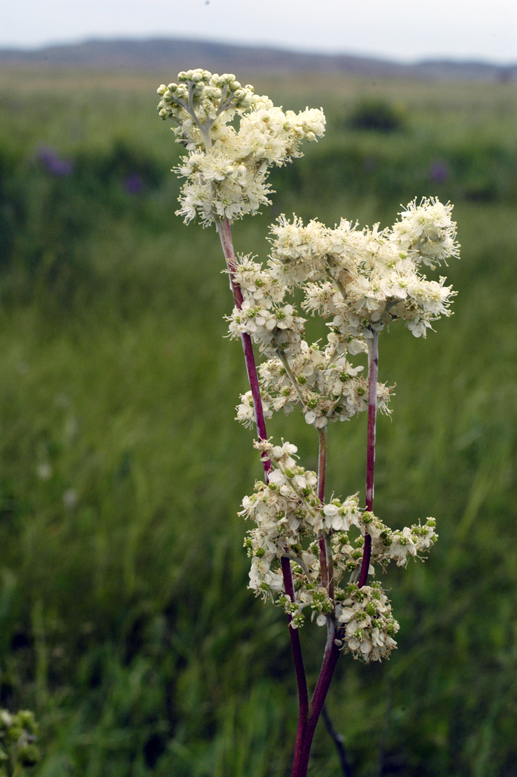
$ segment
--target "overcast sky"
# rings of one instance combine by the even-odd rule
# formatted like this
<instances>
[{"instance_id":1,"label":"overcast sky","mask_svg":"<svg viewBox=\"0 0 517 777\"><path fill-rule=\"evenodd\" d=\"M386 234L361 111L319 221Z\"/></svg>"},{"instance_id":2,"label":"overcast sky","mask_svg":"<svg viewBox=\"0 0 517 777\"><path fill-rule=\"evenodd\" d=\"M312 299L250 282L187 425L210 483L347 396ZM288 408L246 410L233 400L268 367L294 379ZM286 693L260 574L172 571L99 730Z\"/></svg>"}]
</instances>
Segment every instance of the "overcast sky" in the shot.
<instances>
[{"instance_id":1,"label":"overcast sky","mask_svg":"<svg viewBox=\"0 0 517 777\"><path fill-rule=\"evenodd\" d=\"M505 63L517 62L517 0L0 0L0 47L35 47L53 43L74 42L94 37L191 37L244 44L265 44L299 50L373 55L406 61L430 57L473 58Z\"/></svg>"}]
</instances>

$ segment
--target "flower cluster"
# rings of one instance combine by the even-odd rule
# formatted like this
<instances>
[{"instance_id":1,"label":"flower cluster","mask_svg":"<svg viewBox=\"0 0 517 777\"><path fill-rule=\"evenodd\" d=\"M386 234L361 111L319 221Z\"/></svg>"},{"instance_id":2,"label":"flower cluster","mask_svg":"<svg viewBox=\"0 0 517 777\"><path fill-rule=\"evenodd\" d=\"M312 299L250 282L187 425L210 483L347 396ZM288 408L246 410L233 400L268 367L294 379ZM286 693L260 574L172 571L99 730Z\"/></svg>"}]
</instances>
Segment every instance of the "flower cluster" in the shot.
<instances>
[{"instance_id":1,"label":"flower cluster","mask_svg":"<svg viewBox=\"0 0 517 777\"><path fill-rule=\"evenodd\" d=\"M282 410L288 413L297 405L301 406L307 423L321 429L331 422L347 420L367 409L368 383L361 374L363 366L352 366L347 354L355 355L367 349L363 336L352 339L339 332L330 332L325 348L318 343L310 344L303 338L305 319L299 316L294 306L284 300L291 288L286 281L282 267L272 260L266 269L246 255L240 258L233 273L233 281L239 285L243 298L242 307L235 307L229 319L229 335L235 338L247 332L258 345L266 358L259 368L264 417L270 417L274 411ZM237 410L237 419L249 427L254 423L254 413L251 392L242 395ZM377 390L378 405L381 411L389 413L388 404L392 389L380 383Z\"/></svg>"},{"instance_id":2,"label":"flower cluster","mask_svg":"<svg viewBox=\"0 0 517 777\"><path fill-rule=\"evenodd\" d=\"M286 285L303 285L305 294L303 306L306 311L319 314L331 321L330 326L333 331L349 338L370 337L373 331L379 332L392 321L401 319L416 337L425 336L433 321L450 314L449 305L454 293L442 277L438 281L426 279L419 268L423 264L433 267L451 257L457 257L459 248L455 240L455 224L451 219L452 205L445 206L436 200L424 199L419 206L411 202L392 228L380 231L378 226L361 230L344 219L335 229L328 228L317 221L311 221L306 227L296 216L291 223L282 216L272 228L272 262L277 265L276 275L284 278Z\"/></svg>"},{"instance_id":3,"label":"flower cluster","mask_svg":"<svg viewBox=\"0 0 517 777\"><path fill-rule=\"evenodd\" d=\"M456 241L456 225L451 220L452 204L444 205L435 199L424 199L421 204L417 206L415 198L400 215L400 220L393 226L393 238L403 252L407 252L415 262L421 262L433 268L450 257L458 258L459 254L459 246Z\"/></svg>"},{"instance_id":4,"label":"flower cluster","mask_svg":"<svg viewBox=\"0 0 517 777\"><path fill-rule=\"evenodd\" d=\"M454 293L444 282L427 279L420 270L421 265L445 260L445 256L457 256L458 247L455 241L455 226L450 218L451 206L444 206L436 200L423 200L421 204L410 203L392 229L381 231L377 228L360 230L345 219L333 230L314 220L305 225L296 217L290 222L282 216L272 228L272 251L266 268L248 256L240 257L233 272L233 282L239 286L243 300L229 318L230 336L250 335L266 359L259 369L264 415L269 418L278 409L289 413L297 404L302 407L306 422L322 430L330 421L347 420L368 408L368 380L361 375L362 367L353 365L349 358L367 350L374 331L380 332L391 322L401 318L415 337L425 336L433 321L450 313L449 305ZM327 320L330 331L325 345L318 343L309 344L304 338L305 320L286 298L298 285L303 291L302 308L312 314L318 313ZM236 419L251 427L254 419L253 400L250 392L241 396ZM377 392L378 409L387 414L391 388L378 383Z\"/></svg>"},{"instance_id":5,"label":"flower cluster","mask_svg":"<svg viewBox=\"0 0 517 777\"><path fill-rule=\"evenodd\" d=\"M346 598L336 606L336 620L341 627L337 641L338 646L351 652L354 657L367 661L379 661L388 656L397 643L392 637L399 629L399 623L393 618L391 605L379 582L375 582L370 586L363 586L360 590L356 584L349 585L346 591Z\"/></svg>"},{"instance_id":6,"label":"flower cluster","mask_svg":"<svg viewBox=\"0 0 517 777\"><path fill-rule=\"evenodd\" d=\"M282 215L271 229L269 260L263 265L250 256L234 256L228 222L256 212L269 201L268 170L301 155L301 141L314 141L325 132L325 118L321 110L307 109L297 114L275 106L268 97L255 95L252 86L242 86L232 74L219 75L200 69L179 73L178 82L160 86L159 116L173 121L176 140L187 150L175 172L184 179L178 213L187 222L198 216L204 226L214 223L219 231L236 304L229 318L229 337L242 338L252 389L241 396L236 418L247 427L256 423L262 437L266 436L264 418L300 407L306 422L320 432L320 474L325 468L327 425L372 409L368 423L367 505L372 506L376 411L389 412L390 387L377 382L377 335L398 319L417 337L425 337L435 320L451 314L449 306L455 293L442 276L437 280L426 278L423 267L435 268L460 255L451 205L432 199L410 202L390 229L363 228L344 219L332 229L315 219L306 224L294 215L291 222ZM265 599L271 599L288 613L292 627L301 627L309 613L319 626L332 623L336 646L367 662L387 657L396 645L394 637L399 627L379 581L365 582L391 562L406 567L409 558L420 558L436 543L435 519L393 531L369 510L360 509L358 494L324 503L324 481L297 463L297 447L285 441L280 447L263 438L255 443L265 461L266 480L255 484L255 492L243 499L241 515L255 523L244 541L251 559L250 588ZM328 329L326 337L312 344L306 338L306 319L299 313L322 316ZM368 376L353 357L368 352ZM261 356L256 384L252 340Z\"/></svg>"},{"instance_id":7,"label":"flower cluster","mask_svg":"<svg viewBox=\"0 0 517 777\"><path fill-rule=\"evenodd\" d=\"M287 442L278 447L267 441L260 441L255 445L274 465L267 482L257 482L254 494L243 499L241 515L257 524L247 534L245 545L251 558L250 587L258 595L271 599L291 616L294 628L302 626L305 619L304 610L309 610L318 625L325 625L328 617L334 618L338 629L339 647L365 660L378 660L387 655L395 645L393 635L399 628L392 616L389 601L378 582L358 589L356 581L360 569L366 532L371 535L373 543L370 574L375 574L375 563L384 568L392 559L400 566L406 564L409 557L419 557L436 542L435 521L429 518L424 526L418 525L394 532L371 513L360 510L358 494L323 505L317 497L317 475L298 465L295 446ZM333 595L322 584L317 538L322 535L328 539L329 557L332 563ZM295 594L294 601L285 590L280 561L283 556L290 559ZM344 589L340 585L343 578L347 579Z\"/></svg>"},{"instance_id":8,"label":"flower cluster","mask_svg":"<svg viewBox=\"0 0 517 777\"><path fill-rule=\"evenodd\" d=\"M187 179L180 196L181 207L177 213L188 222L198 215L205 226L219 219L235 220L247 213L256 214L261 206L268 203L271 190L267 182L268 168L283 165L301 154L299 147L303 140L314 141L325 132L325 118L322 110L308 109L297 114L275 106L268 97L255 95L252 86L242 86L232 74L217 75L201 69L179 73L178 82L159 86L158 93L161 99L157 108L162 119L171 119L175 124L174 132L177 140L189 151L175 171ZM231 123L237 116L239 120L237 129Z\"/></svg>"}]
</instances>

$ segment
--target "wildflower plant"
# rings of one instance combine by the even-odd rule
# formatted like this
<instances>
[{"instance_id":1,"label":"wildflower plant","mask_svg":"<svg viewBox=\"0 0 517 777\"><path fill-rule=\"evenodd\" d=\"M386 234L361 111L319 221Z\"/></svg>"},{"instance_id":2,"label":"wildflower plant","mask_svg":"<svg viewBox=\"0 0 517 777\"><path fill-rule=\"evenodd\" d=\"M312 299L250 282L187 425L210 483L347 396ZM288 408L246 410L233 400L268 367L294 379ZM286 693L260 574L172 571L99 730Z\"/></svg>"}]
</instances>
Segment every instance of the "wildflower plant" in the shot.
<instances>
[{"instance_id":1,"label":"wildflower plant","mask_svg":"<svg viewBox=\"0 0 517 777\"><path fill-rule=\"evenodd\" d=\"M255 426L264 479L256 483L253 494L244 497L240 514L252 524L244 540L251 563L249 586L255 594L283 609L287 616L298 689L299 715L292 776L306 776L312 740L338 658L342 652L365 662L385 660L396 646L395 636L399 627L377 573L391 562L405 568L410 558L422 559L437 540L435 519L425 517L409 527L394 531L373 512L376 412L390 413L391 388L378 382L378 337L399 319L416 338L424 337L438 318L450 315L450 303L455 293L443 278L427 279L424 270L440 267L459 253L451 206L430 198L411 202L390 229L362 228L344 219L332 229L315 219L304 224L300 218L280 216L270 230L270 254L265 264L250 255L234 255L230 223L267 205L271 191L267 178L269 169L301 156L300 143L315 141L325 133L325 119L322 110L284 111L264 96L255 95L252 86L242 87L232 74L219 76L200 69L179 73L178 83L160 86L159 116L173 121L175 138L187 151L175 172L185 179L177 213L187 222L197 217L203 226L214 224L220 237L235 305L228 319L230 337L241 340L250 386L237 405L237 420L247 427ZM366 449L366 490L364 507L358 493L325 500L328 424L348 420L363 412L368 414ZM295 444L273 442L266 433L266 420L279 410L288 413L298 408L319 439L318 472L307 471L299 462ZM299 631L308 620L326 628L327 636L321 670L310 703ZM328 328L325 342L309 343L305 338L305 315L322 316ZM368 354L368 373L353 360L362 352ZM298 311L293 296L296 289L303 299Z\"/></svg>"}]
</instances>

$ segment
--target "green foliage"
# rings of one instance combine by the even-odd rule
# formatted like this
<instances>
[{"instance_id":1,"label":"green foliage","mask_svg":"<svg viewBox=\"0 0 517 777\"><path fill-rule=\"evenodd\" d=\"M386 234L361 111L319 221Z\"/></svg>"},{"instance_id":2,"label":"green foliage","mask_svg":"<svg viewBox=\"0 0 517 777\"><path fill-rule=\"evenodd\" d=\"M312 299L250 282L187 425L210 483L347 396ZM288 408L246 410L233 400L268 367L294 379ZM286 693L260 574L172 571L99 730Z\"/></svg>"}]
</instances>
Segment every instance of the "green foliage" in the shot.
<instances>
[{"instance_id":1,"label":"green foliage","mask_svg":"<svg viewBox=\"0 0 517 777\"><path fill-rule=\"evenodd\" d=\"M405 113L403 106L399 105L395 105L382 98L370 98L362 100L354 106L346 121L346 125L353 130L368 131L373 131L383 133L389 133L404 130L406 126Z\"/></svg>"},{"instance_id":2,"label":"green foliage","mask_svg":"<svg viewBox=\"0 0 517 777\"><path fill-rule=\"evenodd\" d=\"M238 392L246 389L240 348L222 338L231 304L215 232L182 225L174 215L178 184L169 172L179 153L166 127L155 117L155 95L131 83L114 87L39 92L37 111L30 85L16 93L6 90L0 128L2 273L0 279L0 705L12 710L26 705L37 710L43 759L33 772L39 776L282 777L288 773L296 720L295 686L283 616L255 600L246 589L248 561L242 545L245 528L235 512L261 472L248 433L233 422ZM514 264L516 243L516 101L511 85L478 86L382 85L389 99L408 105L408 131L378 136L336 128L344 98L354 103L357 94L308 92L305 84L286 89L285 106L323 105L330 118L329 136L276 176L277 197L270 213L235 225L236 249L265 256L267 224L281 211L333 223L341 217L392 224L400 202L422 194L454 199L463 259L446 273L459 294L453 315L422 343L395 327L380 343L380 379L397 383L393 420L380 419L375 509L393 528L435 514L440 538L431 560L387 580L401 626L398 649L384 666L367 667L342 658L328 704L336 726L343 733L357 776L388 775L511 777L515 767L517 546L515 539L517 441ZM339 494L363 490L365 419L331 429L328 482ZM305 466L316 467L314 431L294 416L272 422L271 434L296 440ZM313 774L338 777L338 759L324 729L317 730ZM310 625L302 636L311 680L317 674L324 636ZM69 173L51 173L42 146L73 166ZM439 181L429 174L435 159L444 164Z\"/></svg>"}]
</instances>

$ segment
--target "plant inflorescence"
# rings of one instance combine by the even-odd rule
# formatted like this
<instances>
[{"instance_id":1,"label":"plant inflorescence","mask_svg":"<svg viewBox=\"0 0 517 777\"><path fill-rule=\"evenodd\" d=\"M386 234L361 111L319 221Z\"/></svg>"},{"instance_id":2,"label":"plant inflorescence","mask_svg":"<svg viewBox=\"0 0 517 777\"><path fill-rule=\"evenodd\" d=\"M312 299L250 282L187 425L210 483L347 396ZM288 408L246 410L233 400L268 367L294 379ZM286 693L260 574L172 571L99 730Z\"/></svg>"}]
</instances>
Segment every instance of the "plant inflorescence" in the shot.
<instances>
[{"instance_id":1,"label":"plant inflorescence","mask_svg":"<svg viewBox=\"0 0 517 777\"><path fill-rule=\"evenodd\" d=\"M450 205L433 198L410 202L390 229L364 228L345 219L331 229L318 221L281 216L271 228L269 259L264 263L249 255L234 255L230 223L268 203L271 190L267 180L269 169L301 156L300 143L323 136L326 122L322 110L308 109L297 114L274 106L270 98L255 95L252 86L242 87L232 74L218 76L201 69L180 73L177 83L160 86L159 115L174 122L174 135L187 152L175 172L185 178L178 213L188 222L197 216L203 225L215 224L220 237L234 299L234 311L228 316L230 337L241 339L250 386L237 405L237 419L247 427L256 426L264 477L243 501L241 515L254 523L244 542L251 560L250 589L281 607L287 614L298 686L300 711L292 777L306 775L312 739L339 654L345 651L366 662L385 659L396 645L394 637L399 627L376 572L392 561L406 567L409 558L421 558L437 541L435 518L427 518L395 531L373 513L376 411L390 413L391 387L378 382L378 338L399 319L416 338L424 337L438 318L450 315L450 303L455 293L443 277L429 279L423 270L433 270L460 254ZM366 449L366 491L364 507L358 494L325 499L328 423L347 421L363 412L368 414ZM289 442L275 443L266 434L266 420L279 410L290 414L297 406L318 437L318 473L309 471L299 464L296 446ZM314 695L309 703L299 632L307 617L328 630L323 662ZM309 343L301 313L323 317L328 331L325 340ZM368 355L368 376L353 359L364 352ZM301 311L297 309L293 295L301 292Z\"/></svg>"}]
</instances>

